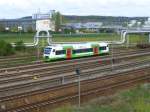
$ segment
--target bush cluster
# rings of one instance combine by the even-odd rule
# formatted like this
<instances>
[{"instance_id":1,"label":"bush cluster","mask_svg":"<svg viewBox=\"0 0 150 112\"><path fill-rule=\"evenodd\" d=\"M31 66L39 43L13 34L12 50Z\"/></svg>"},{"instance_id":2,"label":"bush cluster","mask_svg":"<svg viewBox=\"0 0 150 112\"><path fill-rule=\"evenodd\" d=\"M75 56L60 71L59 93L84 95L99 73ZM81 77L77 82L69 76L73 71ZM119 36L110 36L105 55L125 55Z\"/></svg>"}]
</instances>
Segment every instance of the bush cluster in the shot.
<instances>
[{"instance_id":1,"label":"bush cluster","mask_svg":"<svg viewBox=\"0 0 150 112\"><path fill-rule=\"evenodd\" d=\"M15 51L11 44L8 43L2 40L0 40L0 56L6 56L11 55L15 53Z\"/></svg>"},{"instance_id":2,"label":"bush cluster","mask_svg":"<svg viewBox=\"0 0 150 112\"><path fill-rule=\"evenodd\" d=\"M19 41L15 43L15 47L14 47L9 43L5 42L4 40L0 40L0 56L7 56L15 54L16 51L23 52L25 52L26 48L23 42L24 41Z\"/></svg>"},{"instance_id":3,"label":"bush cluster","mask_svg":"<svg viewBox=\"0 0 150 112\"><path fill-rule=\"evenodd\" d=\"M19 41L15 43L15 50L18 51L25 51L26 49L25 45L24 45L23 41Z\"/></svg>"},{"instance_id":4,"label":"bush cluster","mask_svg":"<svg viewBox=\"0 0 150 112\"><path fill-rule=\"evenodd\" d=\"M146 48L150 48L150 44L146 43L140 43L135 46L138 48L145 49Z\"/></svg>"}]
</instances>

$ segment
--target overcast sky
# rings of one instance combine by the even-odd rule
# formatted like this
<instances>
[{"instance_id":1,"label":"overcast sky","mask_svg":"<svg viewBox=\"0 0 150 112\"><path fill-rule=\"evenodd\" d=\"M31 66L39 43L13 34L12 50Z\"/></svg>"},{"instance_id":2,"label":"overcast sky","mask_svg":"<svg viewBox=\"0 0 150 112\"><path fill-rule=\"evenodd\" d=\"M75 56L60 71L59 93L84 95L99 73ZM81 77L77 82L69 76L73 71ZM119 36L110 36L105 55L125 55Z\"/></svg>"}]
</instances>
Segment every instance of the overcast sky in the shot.
<instances>
[{"instance_id":1,"label":"overcast sky","mask_svg":"<svg viewBox=\"0 0 150 112\"><path fill-rule=\"evenodd\" d=\"M57 10L61 12L62 14L77 15L93 15L112 16L128 16L132 17L137 16L150 16L150 0L0 0L0 18L17 18L25 16L29 16L38 11L39 8L41 11L42 12L47 12L50 10Z\"/></svg>"}]
</instances>

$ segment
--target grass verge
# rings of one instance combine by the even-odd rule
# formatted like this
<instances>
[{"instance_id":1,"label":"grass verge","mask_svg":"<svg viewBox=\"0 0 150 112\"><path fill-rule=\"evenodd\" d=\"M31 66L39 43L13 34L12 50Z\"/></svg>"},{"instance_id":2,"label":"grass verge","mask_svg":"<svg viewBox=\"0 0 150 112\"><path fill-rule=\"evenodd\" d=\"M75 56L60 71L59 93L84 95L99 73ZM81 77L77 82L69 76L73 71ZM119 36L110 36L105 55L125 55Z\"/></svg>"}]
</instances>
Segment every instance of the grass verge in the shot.
<instances>
[{"instance_id":1,"label":"grass verge","mask_svg":"<svg viewBox=\"0 0 150 112\"><path fill-rule=\"evenodd\" d=\"M113 96L103 98L99 98L95 100L90 102L87 104L82 105L82 107L79 111L76 106L65 106L61 108L56 109L54 112L150 112L150 84L146 84L139 86L135 88L128 90L126 90L117 94Z\"/></svg>"}]
</instances>

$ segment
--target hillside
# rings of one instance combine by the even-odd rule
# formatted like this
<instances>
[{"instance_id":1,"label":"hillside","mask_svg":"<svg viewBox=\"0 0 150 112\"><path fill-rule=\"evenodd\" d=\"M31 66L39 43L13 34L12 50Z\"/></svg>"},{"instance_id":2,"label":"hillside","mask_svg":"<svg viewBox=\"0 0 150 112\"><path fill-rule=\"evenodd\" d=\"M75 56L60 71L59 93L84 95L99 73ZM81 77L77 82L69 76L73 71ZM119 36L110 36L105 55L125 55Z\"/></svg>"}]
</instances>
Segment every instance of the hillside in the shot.
<instances>
[{"instance_id":1,"label":"hillside","mask_svg":"<svg viewBox=\"0 0 150 112\"><path fill-rule=\"evenodd\" d=\"M143 22L147 20L149 18L147 17L120 17L106 16L83 16L69 15L63 15L63 18L64 22L69 22L73 23L78 22L84 22L82 23L87 22L103 22L105 24L106 23L110 24L111 23L118 24L122 24L124 22L128 22L132 20L137 20Z\"/></svg>"}]
</instances>

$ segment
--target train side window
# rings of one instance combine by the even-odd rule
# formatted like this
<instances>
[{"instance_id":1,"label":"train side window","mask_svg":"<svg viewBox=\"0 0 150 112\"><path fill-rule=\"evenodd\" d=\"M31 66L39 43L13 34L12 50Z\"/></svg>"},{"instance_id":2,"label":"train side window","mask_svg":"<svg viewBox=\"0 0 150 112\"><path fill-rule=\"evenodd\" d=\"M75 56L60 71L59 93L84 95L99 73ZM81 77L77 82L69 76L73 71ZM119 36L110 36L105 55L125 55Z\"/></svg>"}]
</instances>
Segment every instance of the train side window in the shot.
<instances>
[{"instance_id":1,"label":"train side window","mask_svg":"<svg viewBox=\"0 0 150 112\"><path fill-rule=\"evenodd\" d=\"M55 49L53 49L53 52L55 52Z\"/></svg>"},{"instance_id":2,"label":"train side window","mask_svg":"<svg viewBox=\"0 0 150 112\"><path fill-rule=\"evenodd\" d=\"M56 55L62 55L66 53L66 51L64 50L58 50L57 52L56 50Z\"/></svg>"},{"instance_id":3,"label":"train side window","mask_svg":"<svg viewBox=\"0 0 150 112\"><path fill-rule=\"evenodd\" d=\"M85 49L79 49L73 50L73 54L80 53L93 52L93 49L92 48L89 48Z\"/></svg>"},{"instance_id":4,"label":"train side window","mask_svg":"<svg viewBox=\"0 0 150 112\"><path fill-rule=\"evenodd\" d=\"M76 51L74 50L72 50L72 54L76 54Z\"/></svg>"},{"instance_id":5,"label":"train side window","mask_svg":"<svg viewBox=\"0 0 150 112\"><path fill-rule=\"evenodd\" d=\"M99 47L99 50L106 50L106 49L105 45L104 47Z\"/></svg>"},{"instance_id":6,"label":"train side window","mask_svg":"<svg viewBox=\"0 0 150 112\"><path fill-rule=\"evenodd\" d=\"M89 52L93 52L93 48L89 48Z\"/></svg>"}]
</instances>

